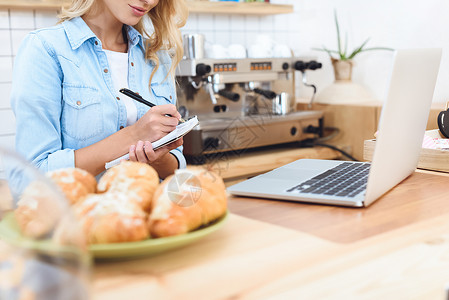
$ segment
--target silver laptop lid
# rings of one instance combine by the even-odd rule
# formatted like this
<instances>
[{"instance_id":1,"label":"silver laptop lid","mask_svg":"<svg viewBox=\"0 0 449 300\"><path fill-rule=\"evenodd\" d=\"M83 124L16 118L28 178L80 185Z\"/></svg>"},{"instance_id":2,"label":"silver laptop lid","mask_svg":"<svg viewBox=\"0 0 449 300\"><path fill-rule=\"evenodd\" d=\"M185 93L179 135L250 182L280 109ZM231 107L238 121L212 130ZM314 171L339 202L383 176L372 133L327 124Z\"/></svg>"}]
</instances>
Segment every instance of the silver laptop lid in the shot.
<instances>
[{"instance_id":1,"label":"silver laptop lid","mask_svg":"<svg viewBox=\"0 0 449 300\"><path fill-rule=\"evenodd\" d=\"M418 163L421 148L431 104L442 53L441 49L396 50L388 94L381 113L376 144L369 176L365 200L365 206L369 205L383 194L414 172Z\"/></svg>"}]
</instances>

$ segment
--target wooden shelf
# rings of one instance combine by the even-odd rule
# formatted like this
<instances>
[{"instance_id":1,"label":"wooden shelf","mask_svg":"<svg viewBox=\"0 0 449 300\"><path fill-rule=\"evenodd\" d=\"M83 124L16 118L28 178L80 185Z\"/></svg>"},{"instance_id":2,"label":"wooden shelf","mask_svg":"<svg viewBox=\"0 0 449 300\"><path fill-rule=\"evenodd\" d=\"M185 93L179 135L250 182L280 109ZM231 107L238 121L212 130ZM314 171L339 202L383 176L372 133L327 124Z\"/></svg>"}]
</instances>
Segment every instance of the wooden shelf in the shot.
<instances>
[{"instance_id":1,"label":"wooden shelf","mask_svg":"<svg viewBox=\"0 0 449 300\"><path fill-rule=\"evenodd\" d=\"M272 4L261 2L244 3L234 2L220 2L198 1L187 1L188 6L191 13L203 13L226 14L263 15L285 14L293 12L293 5L286 5Z\"/></svg>"},{"instance_id":2,"label":"wooden shelf","mask_svg":"<svg viewBox=\"0 0 449 300\"><path fill-rule=\"evenodd\" d=\"M187 1L190 13L195 13L206 14L210 13L217 14L229 14L252 15L268 15L293 13L293 5L286 5L272 4L260 2L247 3L229 2L190 1ZM0 8L27 9L59 9L68 2L65 0L0 0Z\"/></svg>"},{"instance_id":3,"label":"wooden shelf","mask_svg":"<svg viewBox=\"0 0 449 300\"><path fill-rule=\"evenodd\" d=\"M0 0L0 9L55 9L59 9L68 1L58 0Z\"/></svg>"}]
</instances>

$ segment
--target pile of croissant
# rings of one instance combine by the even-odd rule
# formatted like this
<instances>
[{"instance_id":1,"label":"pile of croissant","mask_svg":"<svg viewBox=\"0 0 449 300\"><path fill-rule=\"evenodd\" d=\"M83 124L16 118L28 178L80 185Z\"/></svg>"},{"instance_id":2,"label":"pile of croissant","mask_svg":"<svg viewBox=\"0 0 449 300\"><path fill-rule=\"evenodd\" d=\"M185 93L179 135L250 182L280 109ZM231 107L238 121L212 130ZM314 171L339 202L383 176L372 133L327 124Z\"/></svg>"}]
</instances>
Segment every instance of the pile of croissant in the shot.
<instances>
[{"instance_id":1,"label":"pile of croissant","mask_svg":"<svg viewBox=\"0 0 449 300\"><path fill-rule=\"evenodd\" d=\"M175 174L168 177L161 184L157 173L150 165L136 162L124 161L109 170L97 181L90 173L78 168L68 168L48 172L47 176L58 186L67 199L88 245L89 244L130 242L153 238L180 235L196 229L213 221L224 215L227 209L227 196L223 180L215 173L199 167L176 170ZM35 238L43 237L55 228L60 231L60 238L68 235L73 226L65 226L60 217L60 210L55 208L56 203L41 185L31 183L23 192L15 210L15 217L23 234Z\"/></svg>"}]
</instances>

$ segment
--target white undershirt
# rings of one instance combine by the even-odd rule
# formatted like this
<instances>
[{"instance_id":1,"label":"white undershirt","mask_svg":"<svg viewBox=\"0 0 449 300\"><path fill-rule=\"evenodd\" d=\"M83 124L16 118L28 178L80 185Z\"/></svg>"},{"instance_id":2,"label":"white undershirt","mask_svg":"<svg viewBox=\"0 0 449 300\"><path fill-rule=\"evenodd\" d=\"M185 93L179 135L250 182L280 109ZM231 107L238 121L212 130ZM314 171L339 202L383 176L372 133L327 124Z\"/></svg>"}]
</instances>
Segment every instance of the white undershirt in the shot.
<instances>
[{"instance_id":1,"label":"white undershirt","mask_svg":"<svg viewBox=\"0 0 449 300\"><path fill-rule=\"evenodd\" d=\"M129 97L123 94L119 93L120 88L128 88L128 53L117 52L103 49L105 51L109 64L110 72L112 79L114 87L121 100L125 106L127 114L127 126L134 124L137 120L137 109L135 101Z\"/></svg>"}]
</instances>

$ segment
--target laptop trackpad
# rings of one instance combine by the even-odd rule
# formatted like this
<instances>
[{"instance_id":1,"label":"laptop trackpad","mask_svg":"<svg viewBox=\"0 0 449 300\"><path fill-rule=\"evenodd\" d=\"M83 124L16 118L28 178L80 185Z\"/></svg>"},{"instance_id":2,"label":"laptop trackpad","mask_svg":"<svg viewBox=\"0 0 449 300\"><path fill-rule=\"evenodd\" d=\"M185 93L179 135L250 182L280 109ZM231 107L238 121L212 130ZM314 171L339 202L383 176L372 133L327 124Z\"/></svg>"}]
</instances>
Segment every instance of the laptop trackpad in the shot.
<instances>
[{"instance_id":1,"label":"laptop trackpad","mask_svg":"<svg viewBox=\"0 0 449 300\"><path fill-rule=\"evenodd\" d=\"M294 180L299 183L300 182L307 179L314 177L314 176L319 174L320 172L317 173L317 170L311 169L303 169L299 170L287 169L280 169L282 170L277 169L277 170L272 171L261 176L267 179L288 180Z\"/></svg>"},{"instance_id":2,"label":"laptop trackpad","mask_svg":"<svg viewBox=\"0 0 449 300\"><path fill-rule=\"evenodd\" d=\"M299 160L281 167L269 172L262 175L264 178L281 179L294 180L300 183L300 182L311 178L323 172L328 169L333 167L341 163L341 161L329 160L318 160L302 159L304 160Z\"/></svg>"}]
</instances>

